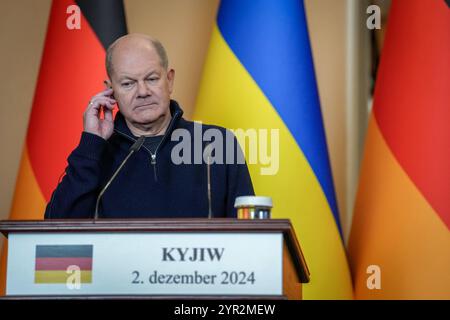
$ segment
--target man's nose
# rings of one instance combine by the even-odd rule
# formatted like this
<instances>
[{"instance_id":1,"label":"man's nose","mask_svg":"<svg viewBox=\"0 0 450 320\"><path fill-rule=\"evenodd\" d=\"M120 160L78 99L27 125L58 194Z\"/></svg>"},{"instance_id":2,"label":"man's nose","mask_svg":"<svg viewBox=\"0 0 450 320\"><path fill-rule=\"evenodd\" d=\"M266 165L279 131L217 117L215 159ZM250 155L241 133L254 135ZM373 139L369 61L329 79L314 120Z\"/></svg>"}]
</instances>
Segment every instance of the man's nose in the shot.
<instances>
[{"instance_id":1,"label":"man's nose","mask_svg":"<svg viewBox=\"0 0 450 320\"><path fill-rule=\"evenodd\" d=\"M138 98L145 98L152 95L151 88L147 85L145 81L138 81L137 84L137 94Z\"/></svg>"}]
</instances>

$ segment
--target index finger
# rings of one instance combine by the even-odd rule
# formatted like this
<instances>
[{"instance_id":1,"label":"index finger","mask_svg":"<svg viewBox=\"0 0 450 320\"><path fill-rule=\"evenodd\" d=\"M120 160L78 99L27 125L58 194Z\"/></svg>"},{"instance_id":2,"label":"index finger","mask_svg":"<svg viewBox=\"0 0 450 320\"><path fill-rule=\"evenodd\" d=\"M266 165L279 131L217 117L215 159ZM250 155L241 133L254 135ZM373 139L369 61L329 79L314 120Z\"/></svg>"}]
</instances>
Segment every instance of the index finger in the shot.
<instances>
[{"instance_id":1,"label":"index finger","mask_svg":"<svg viewBox=\"0 0 450 320\"><path fill-rule=\"evenodd\" d=\"M108 96L112 94L113 93L113 89L112 88L108 88L104 90L100 93L103 95Z\"/></svg>"},{"instance_id":2,"label":"index finger","mask_svg":"<svg viewBox=\"0 0 450 320\"><path fill-rule=\"evenodd\" d=\"M113 92L113 89L112 88L108 88L93 96L93 98L96 97L110 96Z\"/></svg>"}]
</instances>

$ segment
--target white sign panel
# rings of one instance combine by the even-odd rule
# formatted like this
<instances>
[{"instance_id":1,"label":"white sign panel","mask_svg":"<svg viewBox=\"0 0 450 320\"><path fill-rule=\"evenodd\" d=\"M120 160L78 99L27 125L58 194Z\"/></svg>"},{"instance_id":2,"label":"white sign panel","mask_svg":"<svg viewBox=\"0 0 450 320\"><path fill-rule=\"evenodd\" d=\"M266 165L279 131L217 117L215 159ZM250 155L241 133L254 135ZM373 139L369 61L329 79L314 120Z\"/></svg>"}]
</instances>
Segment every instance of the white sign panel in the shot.
<instances>
[{"instance_id":1,"label":"white sign panel","mask_svg":"<svg viewBox=\"0 0 450 320\"><path fill-rule=\"evenodd\" d=\"M45 233L10 233L9 238L7 281L7 295L218 295L282 295L282 235L277 233L254 234L232 233Z\"/></svg>"}]
</instances>

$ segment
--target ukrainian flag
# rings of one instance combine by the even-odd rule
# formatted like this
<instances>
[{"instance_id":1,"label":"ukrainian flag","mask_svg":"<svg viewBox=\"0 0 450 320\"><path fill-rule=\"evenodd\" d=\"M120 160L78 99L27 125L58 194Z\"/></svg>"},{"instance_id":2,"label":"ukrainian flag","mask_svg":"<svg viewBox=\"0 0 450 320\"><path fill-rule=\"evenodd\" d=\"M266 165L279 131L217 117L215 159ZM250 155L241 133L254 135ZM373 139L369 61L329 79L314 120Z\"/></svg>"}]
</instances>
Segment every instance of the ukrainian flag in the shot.
<instances>
[{"instance_id":1,"label":"ukrainian flag","mask_svg":"<svg viewBox=\"0 0 450 320\"><path fill-rule=\"evenodd\" d=\"M339 216L327 149L303 2L296 0L262 0L258 1L242 0L225 0L221 2L213 31L194 116L196 120L217 124L230 128L279 130L279 168L275 175L262 175L260 170L266 166L260 163L249 166L256 194L272 196L274 203L273 218L288 218L292 221L306 258L311 274L311 282L303 286L303 297L307 299L345 299L352 298L351 280L340 230Z\"/></svg>"}]
</instances>

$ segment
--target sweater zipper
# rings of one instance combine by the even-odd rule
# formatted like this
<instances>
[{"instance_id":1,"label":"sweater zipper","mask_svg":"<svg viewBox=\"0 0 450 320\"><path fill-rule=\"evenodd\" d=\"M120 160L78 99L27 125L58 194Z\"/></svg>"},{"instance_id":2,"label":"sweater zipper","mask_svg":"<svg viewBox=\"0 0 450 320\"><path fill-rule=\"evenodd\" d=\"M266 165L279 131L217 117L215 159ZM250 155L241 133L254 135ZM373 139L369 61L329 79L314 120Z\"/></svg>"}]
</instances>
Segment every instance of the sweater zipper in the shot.
<instances>
[{"instance_id":1,"label":"sweater zipper","mask_svg":"<svg viewBox=\"0 0 450 320\"><path fill-rule=\"evenodd\" d=\"M157 178L156 165L157 164L156 159L157 153L160 147L167 137L173 126L175 121L174 121L177 116L178 116L178 112L175 112L167 129L166 132L157 147L154 153L150 150L144 145L141 146L145 149L146 149L149 154L150 154L151 160L150 162L153 167L154 174L154 178L155 182L157 182ZM130 136L115 129L114 131L123 136L134 142L137 141L137 140Z\"/></svg>"},{"instance_id":2,"label":"sweater zipper","mask_svg":"<svg viewBox=\"0 0 450 320\"><path fill-rule=\"evenodd\" d=\"M176 111L171 120L167 129L166 128L166 132L158 145L155 150L155 153L151 153L150 151L151 157L151 164L153 165L154 173L154 179L156 183L157 181L157 171L156 166L157 162L156 161L157 153L160 147L164 142L167 138L167 137L172 130L172 128L175 122L175 119L178 118L179 111Z\"/></svg>"}]
</instances>

